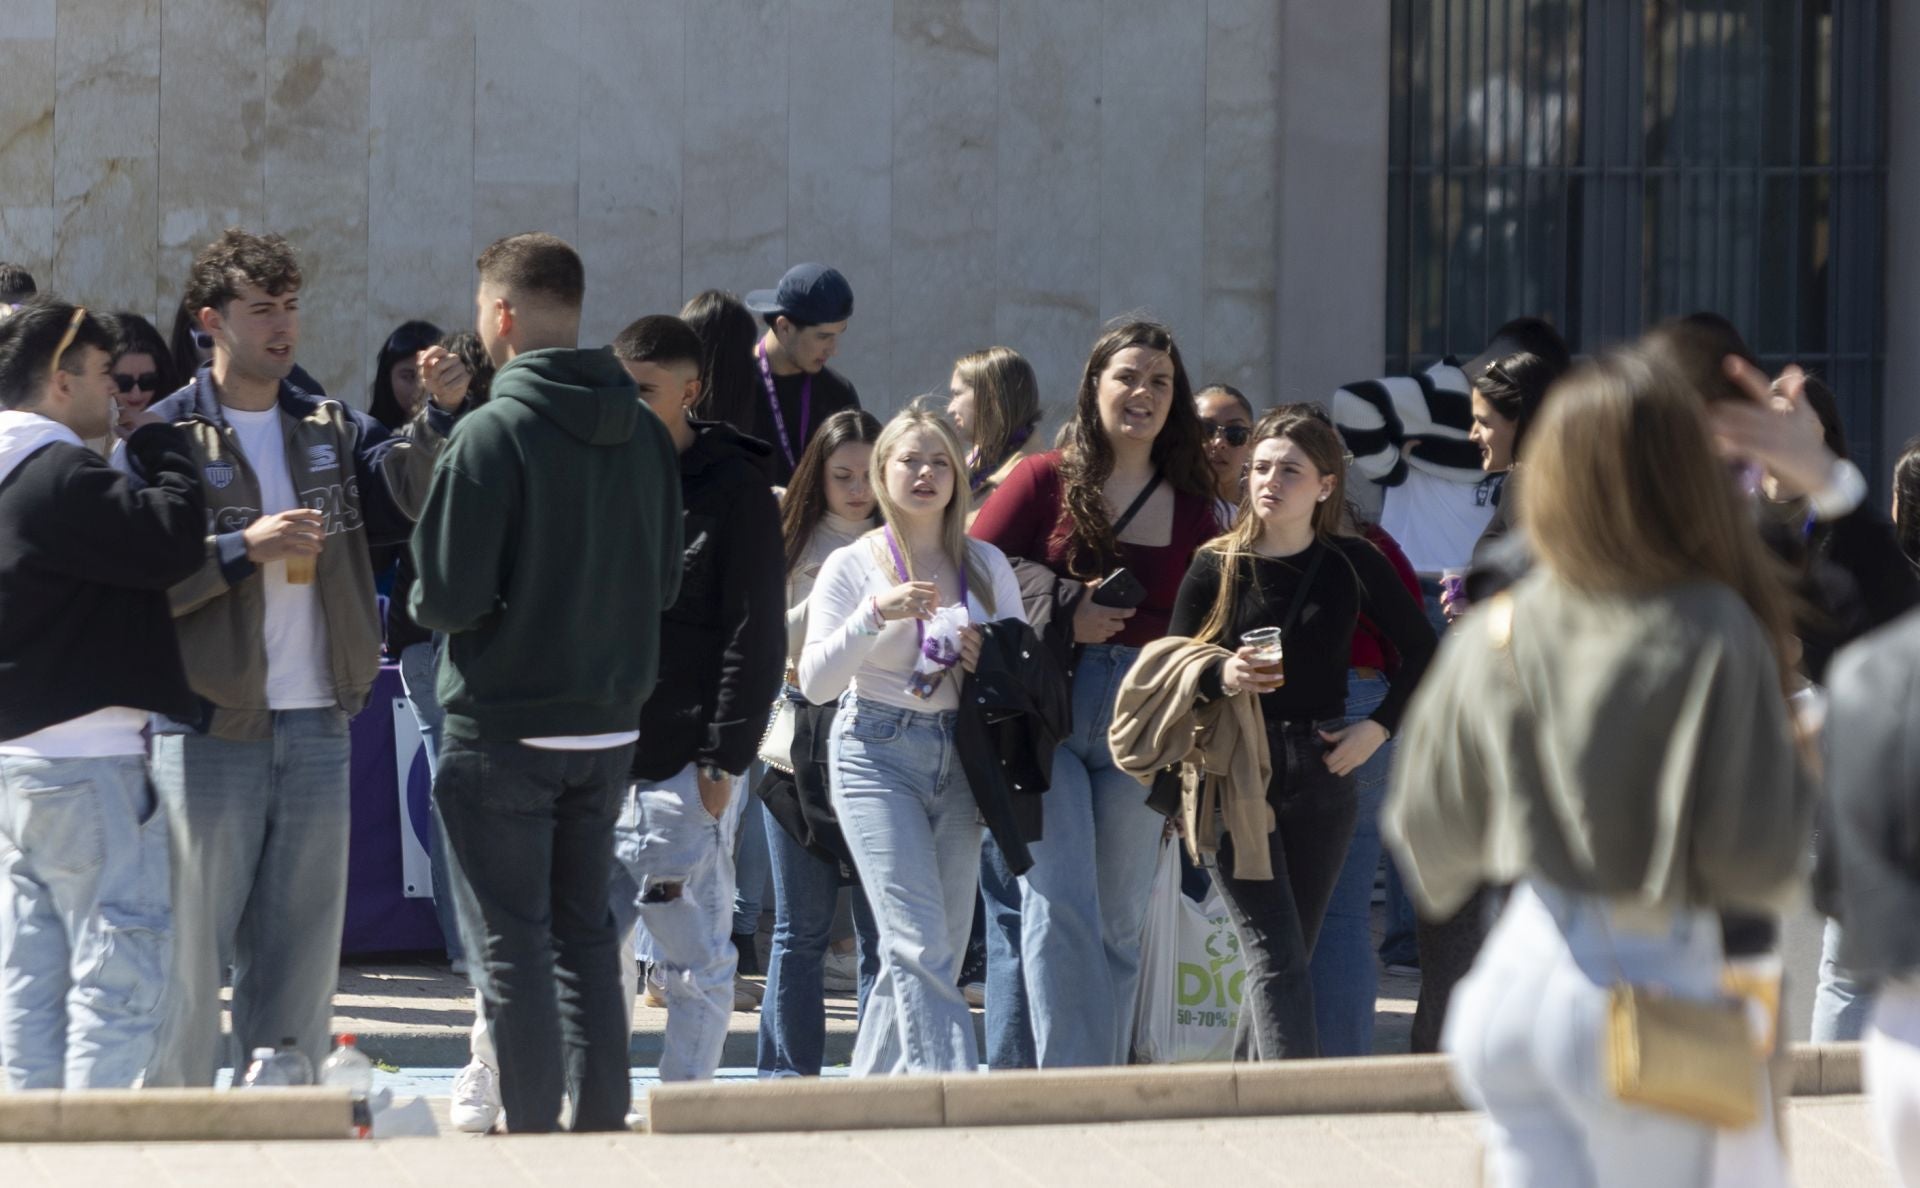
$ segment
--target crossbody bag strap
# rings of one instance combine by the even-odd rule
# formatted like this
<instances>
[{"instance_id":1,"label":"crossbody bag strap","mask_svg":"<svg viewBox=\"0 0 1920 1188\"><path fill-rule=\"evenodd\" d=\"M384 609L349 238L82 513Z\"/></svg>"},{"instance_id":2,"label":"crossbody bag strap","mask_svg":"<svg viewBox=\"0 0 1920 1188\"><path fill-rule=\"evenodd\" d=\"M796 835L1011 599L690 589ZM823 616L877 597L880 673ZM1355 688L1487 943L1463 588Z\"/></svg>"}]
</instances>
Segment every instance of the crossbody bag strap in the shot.
<instances>
[{"instance_id":1,"label":"crossbody bag strap","mask_svg":"<svg viewBox=\"0 0 1920 1188\"><path fill-rule=\"evenodd\" d=\"M1317 539L1311 556L1280 625L1281 637L1284 644L1297 618L1303 609L1307 597L1329 546Z\"/></svg>"},{"instance_id":2,"label":"crossbody bag strap","mask_svg":"<svg viewBox=\"0 0 1920 1188\"><path fill-rule=\"evenodd\" d=\"M1163 472L1156 470L1150 480L1136 496L1118 518L1112 523L1111 531L1116 541L1147 501L1152 496L1162 483L1164 478Z\"/></svg>"}]
</instances>

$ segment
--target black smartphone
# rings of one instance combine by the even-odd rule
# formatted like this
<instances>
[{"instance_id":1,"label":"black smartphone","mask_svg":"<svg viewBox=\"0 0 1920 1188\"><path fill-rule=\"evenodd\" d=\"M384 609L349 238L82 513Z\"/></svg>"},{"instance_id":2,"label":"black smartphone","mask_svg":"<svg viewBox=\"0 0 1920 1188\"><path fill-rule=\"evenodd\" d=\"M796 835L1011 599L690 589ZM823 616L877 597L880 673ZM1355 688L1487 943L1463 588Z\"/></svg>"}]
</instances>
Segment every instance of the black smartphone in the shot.
<instances>
[{"instance_id":1,"label":"black smartphone","mask_svg":"<svg viewBox=\"0 0 1920 1188\"><path fill-rule=\"evenodd\" d=\"M1101 581L1090 596L1095 605L1113 609L1136 609L1146 600L1148 592L1142 583L1127 568L1123 567L1116 570Z\"/></svg>"}]
</instances>

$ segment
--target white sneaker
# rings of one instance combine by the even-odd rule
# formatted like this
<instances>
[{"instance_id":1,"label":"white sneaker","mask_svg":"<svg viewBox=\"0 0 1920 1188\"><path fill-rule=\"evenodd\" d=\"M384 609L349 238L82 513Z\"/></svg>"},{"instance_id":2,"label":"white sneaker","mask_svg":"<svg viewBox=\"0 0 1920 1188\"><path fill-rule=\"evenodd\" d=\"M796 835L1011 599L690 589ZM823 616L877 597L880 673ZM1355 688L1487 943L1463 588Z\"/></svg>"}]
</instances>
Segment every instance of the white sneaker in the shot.
<instances>
[{"instance_id":1,"label":"white sneaker","mask_svg":"<svg viewBox=\"0 0 1920 1188\"><path fill-rule=\"evenodd\" d=\"M473 1060L459 1072L453 1082L450 1121L456 1130L466 1133L489 1133L503 1118L503 1110L494 1070L479 1060Z\"/></svg>"},{"instance_id":2,"label":"white sneaker","mask_svg":"<svg viewBox=\"0 0 1920 1188\"><path fill-rule=\"evenodd\" d=\"M860 966L856 949L843 953L829 950L823 960L823 989L846 993L857 991Z\"/></svg>"},{"instance_id":3,"label":"white sneaker","mask_svg":"<svg viewBox=\"0 0 1920 1188\"><path fill-rule=\"evenodd\" d=\"M642 1001L645 1006L657 1009L664 1009L667 1005L664 982L657 973L655 966L650 963L644 969Z\"/></svg>"},{"instance_id":4,"label":"white sneaker","mask_svg":"<svg viewBox=\"0 0 1920 1188\"><path fill-rule=\"evenodd\" d=\"M753 993L750 984L742 980L736 979L734 986L734 997L733 1010L737 1013L751 1013L759 1009L761 999Z\"/></svg>"},{"instance_id":5,"label":"white sneaker","mask_svg":"<svg viewBox=\"0 0 1920 1188\"><path fill-rule=\"evenodd\" d=\"M757 1007L764 1002L765 990L764 983L737 974L735 979L736 999L743 997L750 998Z\"/></svg>"},{"instance_id":6,"label":"white sneaker","mask_svg":"<svg viewBox=\"0 0 1920 1188\"><path fill-rule=\"evenodd\" d=\"M979 1008L984 1008L986 988L983 982L966 982L961 988L964 999L970 1007Z\"/></svg>"}]
</instances>

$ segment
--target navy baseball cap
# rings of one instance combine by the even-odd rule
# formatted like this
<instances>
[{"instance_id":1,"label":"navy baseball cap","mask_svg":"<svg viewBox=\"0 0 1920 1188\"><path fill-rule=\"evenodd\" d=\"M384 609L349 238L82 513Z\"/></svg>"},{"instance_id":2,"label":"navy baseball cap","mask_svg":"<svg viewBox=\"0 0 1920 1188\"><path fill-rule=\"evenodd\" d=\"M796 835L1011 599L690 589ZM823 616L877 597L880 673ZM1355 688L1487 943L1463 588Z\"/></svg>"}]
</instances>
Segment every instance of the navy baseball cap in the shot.
<instances>
[{"instance_id":1,"label":"navy baseball cap","mask_svg":"<svg viewBox=\"0 0 1920 1188\"><path fill-rule=\"evenodd\" d=\"M750 291L743 300L748 311L761 315L783 314L795 322L807 325L835 323L848 320L853 312L853 295L850 285L836 269L817 263L802 263L788 270L775 289Z\"/></svg>"}]
</instances>

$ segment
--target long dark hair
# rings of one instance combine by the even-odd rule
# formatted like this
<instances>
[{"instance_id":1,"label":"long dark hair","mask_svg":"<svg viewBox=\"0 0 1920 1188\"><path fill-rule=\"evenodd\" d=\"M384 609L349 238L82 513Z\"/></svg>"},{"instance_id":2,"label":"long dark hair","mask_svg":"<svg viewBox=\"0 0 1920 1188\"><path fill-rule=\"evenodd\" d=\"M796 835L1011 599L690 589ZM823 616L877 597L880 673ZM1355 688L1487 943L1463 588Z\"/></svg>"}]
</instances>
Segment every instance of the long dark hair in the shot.
<instances>
[{"instance_id":1,"label":"long dark hair","mask_svg":"<svg viewBox=\"0 0 1920 1188\"><path fill-rule=\"evenodd\" d=\"M1516 458L1524 438L1551 386L1566 369L1532 352L1522 351L1493 360L1473 380L1474 387L1498 413L1514 423L1513 454Z\"/></svg>"},{"instance_id":2,"label":"long dark hair","mask_svg":"<svg viewBox=\"0 0 1920 1188\"><path fill-rule=\"evenodd\" d=\"M182 386L181 371L176 366L167 343L153 324L137 313L122 311L113 314L105 320L114 338L112 358L115 363L127 354L148 354L154 361L157 372L157 385L153 393L153 400L163 399Z\"/></svg>"},{"instance_id":3,"label":"long dark hair","mask_svg":"<svg viewBox=\"0 0 1920 1188\"><path fill-rule=\"evenodd\" d=\"M1906 442L1893 470L1896 533L1901 550L1911 563L1920 568L1920 437L1913 437Z\"/></svg>"},{"instance_id":4,"label":"long dark hair","mask_svg":"<svg viewBox=\"0 0 1920 1188\"><path fill-rule=\"evenodd\" d=\"M1132 318L1113 324L1095 341L1080 382L1070 429L1063 435L1061 476L1071 528L1066 538L1069 574L1082 578L1102 577L1112 565L1118 549L1102 490L1115 462L1111 444L1100 421L1097 396L1100 378L1113 357L1127 348L1144 347L1167 354L1173 366L1173 394L1167 417L1151 448L1150 458L1175 491L1210 499L1214 488L1213 476L1205 458L1201 428L1188 375L1171 331L1156 321Z\"/></svg>"},{"instance_id":5,"label":"long dark hair","mask_svg":"<svg viewBox=\"0 0 1920 1188\"><path fill-rule=\"evenodd\" d=\"M376 369L368 411L369 415L389 429L400 429L410 419L411 411L400 406L393 390L391 372L398 363L437 343L443 337L440 328L425 320L410 320L397 327L383 345L376 360Z\"/></svg>"},{"instance_id":6,"label":"long dark hair","mask_svg":"<svg viewBox=\"0 0 1920 1188\"><path fill-rule=\"evenodd\" d=\"M883 427L872 414L860 409L847 409L830 416L813 436L799 459L781 502L784 572L790 574L805 554L810 539L827 509L825 473L829 456L841 446L849 443L874 444Z\"/></svg>"},{"instance_id":7,"label":"long dark hair","mask_svg":"<svg viewBox=\"0 0 1920 1188\"><path fill-rule=\"evenodd\" d=\"M471 330L461 330L446 334L439 342L439 346L459 358L469 371L470 379L467 398L469 407L477 407L487 401L490 395L490 386L495 370L494 366L477 334Z\"/></svg>"},{"instance_id":8,"label":"long dark hair","mask_svg":"<svg viewBox=\"0 0 1920 1188\"><path fill-rule=\"evenodd\" d=\"M753 355L760 333L755 319L734 294L712 288L693 297L683 308L679 316L701 341L704 355L702 362L703 393L697 410L702 418L726 423L743 432L750 432L754 423L754 401L759 397L759 379Z\"/></svg>"},{"instance_id":9,"label":"long dark hair","mask_svg":"<svg viewBox=\"0 0 1920 1188\"><path fill-rule=\"evenodd\" d=\"M192 313L183 298L177 308L169 340L170 356L180 375L190 378L201 366L196 336L202 334Z\"/></svg>"}]
</instances>

